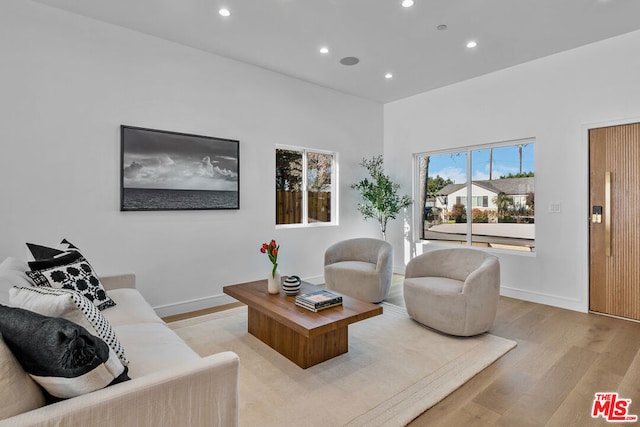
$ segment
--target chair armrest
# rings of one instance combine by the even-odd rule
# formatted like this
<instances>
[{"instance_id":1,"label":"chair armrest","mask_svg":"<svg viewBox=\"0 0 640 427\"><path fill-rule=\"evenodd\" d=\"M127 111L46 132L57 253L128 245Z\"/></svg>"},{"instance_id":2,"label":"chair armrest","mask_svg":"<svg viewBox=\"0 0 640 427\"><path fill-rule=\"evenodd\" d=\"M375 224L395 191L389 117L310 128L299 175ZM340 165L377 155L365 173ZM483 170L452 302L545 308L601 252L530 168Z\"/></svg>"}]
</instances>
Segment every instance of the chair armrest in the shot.
<instances>
[{"instance_id":1,"label":"chair armrest","mask_svg":"<svg viewBox=\"0 0 640 427\"><path fill-rule=\"evenodd\" d=\"M408 264L406 268L405 277L443 277L458 280L464 282L471 273L481 266L487 256L485 252L479 250L468 248L451 248L449 249L441 249L431 250L420 255L412 259Z\"/></svg>"},{"instance_id":2,"label":"chair armrest","mask_svg":"<svg viewBox=\"0 0 640 427\"><path fill-rule=\"evenodd\" d=\"M116 275L100 277L100 280L106 291L110 290L122 288L136 288L135 284L136 279L135 274L122 274L120 275Z\"/></svg>"},{"instance_id":3,"label":"chair armrest","mask_svg":"<svg viewBox=\"0 0 640 427\"><path fill-rule=\"evenodd\" d=\"M410 260L405 269L405 278L424 277L429 277L440 276L438 266L436 263L432 262L433 255L429 252L425 253L417 256Z\"/></svg>"},{"instance_id":4,"label":"chair armrest","mask_svg":"<svg viewBox=\"0 0 640 427\"><path fill-rule=\"evenodd\" d=\"M484 260L480 266L468 275L463 285L462 293L474 295L479 298L494 297L498 296L500 291L500 266L498 258L494 256L491 256Z\"/></svg>"},{"instance_id":5,"label":"chair armrest","mask_svg":"<svg viewBox=\"0 0 640 427\"><path fill-rule=\"evenodd\" d=\"M347 247L346 241L341 241L336 243L335 243L326 249L324 256L324 264L325 266L339 262L345 260L345 256Z\"/></svg>"},{"instance_id":6,"label":"chair armrest","mask_svg":"<svg viewBox=\"0 0 640 427\"><path fill-rule=\"evenodd\" d=\"M234 352L221 352L184 365L173 367L75 398L66 400L0 421L0 426L96 426L100 427L121 426L238 426L238 390L239 358Z\"/></svg>"},{"instance_id":7,"label":"chair armrest","mask_svg":"<svg viewBox=\"0 0 640 427\"><path fill-rule=\"evenodd\" d=\"M389 274L389 278L393 273L393 247L385 242L384 244L381 244L378 253L376 265L376 272L381 273Z\"/></svg>"},{"instance_id":8,"label":"chair armrest","mask_svg":"<svg viewBox=\"0 0 640 427\"><path fill-rule=\"evenodd\" d=\"M385 256L387 252L392 253L393 249L389 243L377 239L369 238L355 238L337 242L326 249L324 257L324 266L339 262L346 261L362 261L376 264Z\"/></svg>"}]
</instances>

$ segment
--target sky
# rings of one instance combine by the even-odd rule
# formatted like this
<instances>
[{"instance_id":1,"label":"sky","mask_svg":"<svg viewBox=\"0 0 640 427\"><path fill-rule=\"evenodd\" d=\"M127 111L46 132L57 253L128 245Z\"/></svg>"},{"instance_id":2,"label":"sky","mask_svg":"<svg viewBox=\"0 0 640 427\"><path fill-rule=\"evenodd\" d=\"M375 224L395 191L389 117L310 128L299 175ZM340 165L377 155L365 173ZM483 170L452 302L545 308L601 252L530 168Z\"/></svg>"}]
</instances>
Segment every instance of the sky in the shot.
<instances>
[{"instance_id":1,"label":"sky","mask_svg":"<svg viewBox=\"0 0 640 427\"><path fill-rule=\"evenodd\" d=\"M467 155L465 150L457 154L446 154L430 156L429 171L429 176L434 177L438 175L446 179L448 178L458 184L466 182ZM492 179L497 179L502 175L515 174L520 172L518 146L501 147L493 148L493 164ZM489 180L489 169L490 149L472 150L472 180ZM522 172L535 171L534 166L534 144L530 143L523 146Z\"/></svg>"},{"instance_id":2,"label":"sky","mask_svg":"<svg viewBox=\"0 0 640 427\"><path fill-rule=\"evenodd\" d=\"M192 190L236 191L238 187L238 142L229 140L198 136L191 136L124 127L123 132L122 172L124 188L152 188Z\"/></svg>"}]
</instances>

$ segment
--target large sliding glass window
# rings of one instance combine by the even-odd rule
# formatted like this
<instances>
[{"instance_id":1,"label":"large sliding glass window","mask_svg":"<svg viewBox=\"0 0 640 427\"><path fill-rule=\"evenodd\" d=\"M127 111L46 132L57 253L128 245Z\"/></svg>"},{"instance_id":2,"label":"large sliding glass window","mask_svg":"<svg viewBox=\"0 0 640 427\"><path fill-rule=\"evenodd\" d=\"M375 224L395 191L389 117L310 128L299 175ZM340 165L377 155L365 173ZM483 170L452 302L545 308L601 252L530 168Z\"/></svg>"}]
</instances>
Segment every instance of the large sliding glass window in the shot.
<instances>
[{"instance_id":1,"label":"large sliding glass window","mask_svg":"<svg viewBox=\"0 0 640 427\"><path fill-rule=\"evenodd\" d=\"M417 214L419 237L424 240L533 252L535 248L534 202L535 198L534 139L529 139L443 152L416 154L418 200L416 205L425 207Z\"/></svg>"},{"instance_id":2,"label":"large sliding glass window","mask_svg":"<svg viewBox=\"0 0 640 427\"><path fill-rule=\"evenodd\" d=\"M337 199L336 194L337 182L336 171L337 153L293 147L278 147L276 153L276 225L310 225L337 224Z\"/></svg>"}]
</instances>

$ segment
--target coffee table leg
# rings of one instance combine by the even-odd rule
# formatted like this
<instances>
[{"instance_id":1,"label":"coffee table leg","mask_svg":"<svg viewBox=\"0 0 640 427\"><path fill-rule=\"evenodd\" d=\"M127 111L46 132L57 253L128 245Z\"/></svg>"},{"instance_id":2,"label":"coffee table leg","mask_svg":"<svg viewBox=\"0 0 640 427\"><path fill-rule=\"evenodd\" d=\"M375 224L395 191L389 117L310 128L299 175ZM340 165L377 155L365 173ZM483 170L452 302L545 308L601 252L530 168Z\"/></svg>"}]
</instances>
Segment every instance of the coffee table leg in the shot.
<instances>
[{"instance_id":1,"label":"coffee table leg","mask_svg":"<svg viewBox=\"0 0 640 427\"><path fill-rule=\"evenodd\" d=\"M248 307L248 332L256 337L304 369L345 353L348 351L348 326L342 327L324 334L307 337L297 332L256 310Z\"/></svg>"}]
</instances>

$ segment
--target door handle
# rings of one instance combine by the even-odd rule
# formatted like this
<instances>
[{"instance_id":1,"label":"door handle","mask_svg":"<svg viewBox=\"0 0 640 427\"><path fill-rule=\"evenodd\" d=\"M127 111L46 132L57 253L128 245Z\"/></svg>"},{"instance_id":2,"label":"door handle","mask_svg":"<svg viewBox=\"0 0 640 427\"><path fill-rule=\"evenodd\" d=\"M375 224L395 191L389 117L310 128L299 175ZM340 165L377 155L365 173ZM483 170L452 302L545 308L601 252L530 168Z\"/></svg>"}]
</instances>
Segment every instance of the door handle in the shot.
<instances>
[{"instance_id":1,"label":"door handle","mask_svg":"<svg viewBox=\"0 0 640 427\"><path fill-rule=\"evenodd\" d=\"M611 256L611 172L607 171L605 174L605 208L604 216L605 222L605 254L607 257Z\"/></svg>"}]
</instances>

